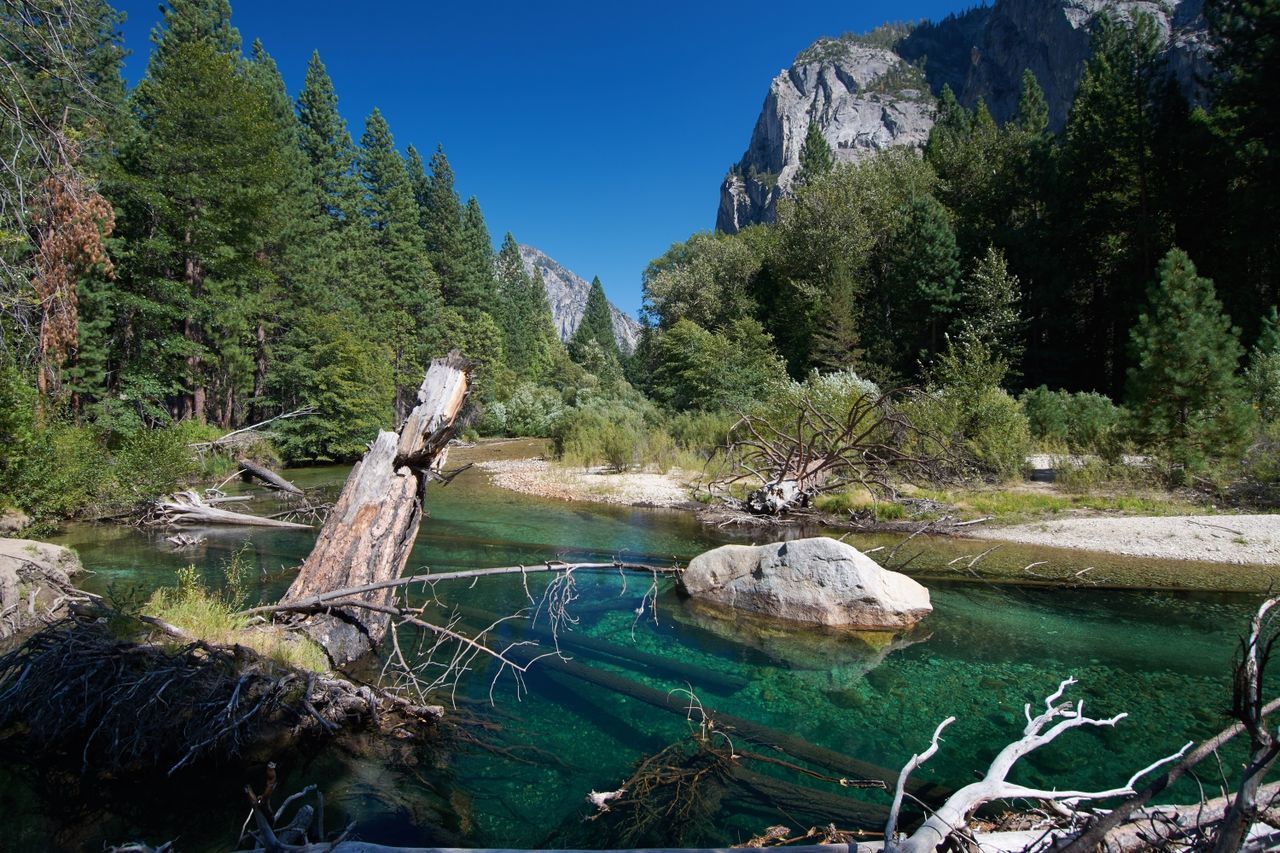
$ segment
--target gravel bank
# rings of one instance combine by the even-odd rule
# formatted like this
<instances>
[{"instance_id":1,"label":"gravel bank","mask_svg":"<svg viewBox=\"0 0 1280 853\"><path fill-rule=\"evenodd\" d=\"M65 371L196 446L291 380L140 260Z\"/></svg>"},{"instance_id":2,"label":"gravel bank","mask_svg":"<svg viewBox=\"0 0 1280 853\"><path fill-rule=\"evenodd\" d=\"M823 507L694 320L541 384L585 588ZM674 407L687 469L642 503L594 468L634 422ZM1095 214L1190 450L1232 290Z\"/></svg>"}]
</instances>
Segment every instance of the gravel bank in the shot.
<instances>
[{"instance_id":1,"label":"gravel bank","mask_svg":"<svg viewBox=\"0 0 1280 853\"><path fill-rule=\"evenodd\" d=\"M1111 518L1075 518L1032 523L1007 527L991 527L971 530L970 535L981 538L1136 556L1219 563L1280 565L1280 515L1220 515L1208 516L1131 517Z\"/></svg>"},{"instance_id":2,"label":"gravel bank","mask_svg":"<svg viewBox=\"0 0 1280 853\"><path fill-rule=\"evenodd\" d=\"M496 459L476 462L476 466L488 472L493 484L518 492L554 499L652 507L678 507L690 504L689 488L681 482L678 470L667 473L645 472L614 473L601 469L585 470L551 464L543 459Z\"/></svg>"}]
</instances>

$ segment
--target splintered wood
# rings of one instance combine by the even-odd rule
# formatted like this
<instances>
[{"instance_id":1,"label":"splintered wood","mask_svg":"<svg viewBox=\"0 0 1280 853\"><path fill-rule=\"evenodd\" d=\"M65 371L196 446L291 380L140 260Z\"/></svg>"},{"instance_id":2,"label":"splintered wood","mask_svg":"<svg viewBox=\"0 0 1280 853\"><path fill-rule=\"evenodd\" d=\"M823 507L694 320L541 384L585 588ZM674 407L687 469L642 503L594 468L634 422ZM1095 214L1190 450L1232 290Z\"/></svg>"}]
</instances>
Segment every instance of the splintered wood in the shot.
<instances>
[{"instance_id":1,"label":"splintered wood","mask_svg":"<svg viewBox=\"0 0 1280 853\"><path fill-rule=\"evenodd\" d=\"M335 590L391 580L400 577L408 562L423 514L423 500L426 484L444 466L448 444L469 389L469 365L455 350L448 357L433 361L418 392L418 402L398 432L381 431L360 463L353 468L314 548L281 602L286 604ZM382 640L390 623L393 587L366 592L332 611L307 617L306 631L323 646L336 664L348 663L374 649Z\"/></svg>"}]
</instances>

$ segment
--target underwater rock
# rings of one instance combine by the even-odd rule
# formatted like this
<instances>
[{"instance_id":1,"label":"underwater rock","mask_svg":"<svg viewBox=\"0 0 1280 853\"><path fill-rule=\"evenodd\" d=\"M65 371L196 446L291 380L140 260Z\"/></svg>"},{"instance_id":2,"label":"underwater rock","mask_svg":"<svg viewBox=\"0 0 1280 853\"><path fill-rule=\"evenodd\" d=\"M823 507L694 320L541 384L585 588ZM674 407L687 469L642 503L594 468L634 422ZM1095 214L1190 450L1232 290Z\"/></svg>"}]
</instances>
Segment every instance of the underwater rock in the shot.
<instances>
[{"instance_id":1,"label":"underwater rock","mask_svg":"<svg viewBox=\"0 0 1280 853\"><path fill-rule=\"evenodd\" d=\"M63 547L35 541L18 539L0 539L0 640L33 630L64 614L67 596L75 594L69 576L81 570L81 563L74 551Z\"/></svg>"},{"instance_id":2,"label":"underwater rock","mask_svg":"<svg viewBox=\"0 0 1280 853\"><path fill-rule=\"evenodd\" d=\"M726 545L695 557L681 576L682 587L693 599L792 622L869 630L897 630L910 627L932 611L928 589L907 576L884 569L850 545L824 536L756 546Z\"/></svg>"}]
</instances>

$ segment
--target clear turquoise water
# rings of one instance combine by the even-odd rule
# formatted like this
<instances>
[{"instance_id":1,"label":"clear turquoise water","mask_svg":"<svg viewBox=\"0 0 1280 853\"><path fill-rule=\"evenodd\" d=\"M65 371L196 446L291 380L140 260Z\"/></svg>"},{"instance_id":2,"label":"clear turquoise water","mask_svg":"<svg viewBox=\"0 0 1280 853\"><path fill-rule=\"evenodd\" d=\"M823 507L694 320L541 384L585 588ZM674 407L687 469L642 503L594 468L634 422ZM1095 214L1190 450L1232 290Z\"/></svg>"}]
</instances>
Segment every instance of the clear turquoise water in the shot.
<instances>
[{"instance_id":1,"label":"clear turquoise water","mask_svg":"<svg viewBox=\"0 0 1280 853\"><path fill-rule=\"evenodd\" d=\"M919 775L954 786L966 783L1021 729L1023 702L1038 702L1069 674L1081 680L1074 692L1094 716L1131 715L1114 729L1074 732L1027 760L1018 778L1027 784L1112 787L1135 769L1221 727L1234 645L1257 596L1097 590L1049 590L930 580L935 612L913 634L886 646L831 634L764 630L700 613L665 585L658 599L658 620L634 618L646 581L632 577L626 589L614 573L588 573L576 578L580 619L574 631L747 679L747 686L732 694L692 685L709 708L744 717L883 767L899 768L947 715L958 717L938 755ZM614 789L636 761L688 732L685 720L637 701L531 668L523 694L508 675L493 685L493 670L482 666L461 682L459 697L498 728L476 733L509 753L456 747L405 762L381 746L281 757L286 785L320 784L332 810L356 819L365 840L404 844L456 841L477 846L606 845L612 842L600 824L583 824L588 791ZM683 559L731 538L677 512L612 508L543 501L491 488L478 472L467 472L450 486L429 493L429 513L409 568L416 571L628 556L658 560ZM155 533L110 527L82 527L64 535L95 573L85 585L102 592L144 594L172 580L174 569L192 562L216 582L223 560L241 547L259 572L258 594L268 601L281 593L312 543L309 531L207 532L204 546L175 552ZM487 579L437 592L445 603L502 614L526 604L519 577ZM814 820L725 801L717 818L717 844L737 841L773 822L806 829ZM188 849L215 848L236 802L228 793L224 813L215 808L204 822L183 824ZM575 652L573 658L664 691L687 686L681 679ZM926 543L910 570L933 577L965 544ZM312 469L294 474L300 485L337 489L342 469ZM172 825L137 825L155 842ZM1003 559L1035 558L1035 549L1013 549ZM511 626L500 637L519 640L519 627ZM862 792L871 801L888 802L885 794Z\"/></svg>"}]
</instances>

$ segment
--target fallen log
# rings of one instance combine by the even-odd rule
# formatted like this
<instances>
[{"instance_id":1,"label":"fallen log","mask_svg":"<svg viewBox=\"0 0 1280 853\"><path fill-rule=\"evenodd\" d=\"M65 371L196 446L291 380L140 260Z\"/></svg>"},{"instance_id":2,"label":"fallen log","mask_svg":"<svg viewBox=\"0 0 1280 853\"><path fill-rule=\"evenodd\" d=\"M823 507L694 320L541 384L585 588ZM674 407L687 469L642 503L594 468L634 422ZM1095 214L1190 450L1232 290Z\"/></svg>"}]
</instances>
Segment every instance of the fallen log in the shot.
<instances>
[{"instance_id":1,"label":"fallen log","mask_svg":"<svg viewBox=\"0 0 1280 853\"><path fill-rule=\"evenodd\" d=\"M854 780L879 780L891 787L897 782L898 772L813 744L798 737L758 723L707 708L704 712L722 727L753 742L774 747L794 757L842 774ZM541 656L535 666L546 668L676 714L688 715L690 702L684 697L645 686L619 675L553 656ZM948 787L931 782L908 780L908 792L928 804L940 803L952 793ZM508 652L509 656L530 661L540 653L516 647Z\"/></svg>"},{"instance_id":2,"label":"fallen log","mask_svg":"<svg viewBox=\"0 0 1280 853\"><path fill-rule=\"evenodd\" d=\"M300 496L304 494L302 490L275 472L250 460L241 458L236 463L250 476L258 479L271 488L291 494Z\"/></svg>"},{"instance_id":3,"label":"fallen log","mask_svg":"<svg viewBox=\"0 0 1280 853\"><path fill-rule=\"evenodd\" d=\"M318 597L333 590L380 584L399 578L405 569L422 519L426 483L444 466L448 444L469 389L469 363L456 351L432 362L417 395L418 402L398 432L381 431L362 460L353 469L312 550L280 604L286 605ZM364 607L334 607L304 619L305 629L326 651L336 665L346 664L368 653L381 642L388 628L394 591L390 586L369 590L352 597Z\"/></svg>"},{"instance_id":4,"label":"fallen log","mask_svg":"<svg viewBox=\"0 0 1280 853\"><path fill-rule=\"evenodd\" d=\"M173 526L197 526L220 525L249 526L294 529L312 529L309 525L218 509L193 490L179 492L157 502L154 507L154 516L159 522Z\"/></svg>"}]
</instances>

